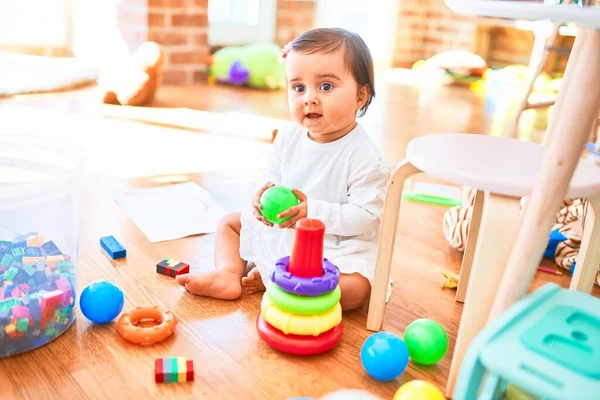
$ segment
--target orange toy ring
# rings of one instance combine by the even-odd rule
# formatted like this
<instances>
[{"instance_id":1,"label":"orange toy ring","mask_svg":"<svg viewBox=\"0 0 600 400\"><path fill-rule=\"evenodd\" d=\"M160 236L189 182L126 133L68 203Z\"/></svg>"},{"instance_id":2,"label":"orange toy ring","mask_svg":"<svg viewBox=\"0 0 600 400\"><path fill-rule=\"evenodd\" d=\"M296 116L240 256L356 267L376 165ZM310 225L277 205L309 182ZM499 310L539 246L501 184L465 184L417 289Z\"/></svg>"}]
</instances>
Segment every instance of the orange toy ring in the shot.
<instances>
[{"instance_id":1,"label":"orange toy ring","mask_svg":"<svg viewBox=\"0 0 600 400\"><path fill-rule=\"evenodd\" d=\"M123 338L131 342L142 345L148 345L163 341L172 334L178 321L171 311L164 311L156 305L143 307L138 306L122 314L116 324L117 330ZM138 322L146 319L150 319L160 322L155 326L144 328L134 325Z\"/></svg>"}]
</instances>

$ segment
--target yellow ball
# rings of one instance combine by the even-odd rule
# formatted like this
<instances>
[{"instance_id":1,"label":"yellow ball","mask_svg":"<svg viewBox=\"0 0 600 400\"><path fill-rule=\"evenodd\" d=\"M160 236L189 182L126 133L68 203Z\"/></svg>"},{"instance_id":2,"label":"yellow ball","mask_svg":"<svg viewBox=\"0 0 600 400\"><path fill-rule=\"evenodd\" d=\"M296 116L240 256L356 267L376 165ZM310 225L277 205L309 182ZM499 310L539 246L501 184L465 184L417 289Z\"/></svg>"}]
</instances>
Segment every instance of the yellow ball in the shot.
<instances>
[{"instance_id":1,"label":"yellow ball","mask_svg":"<svg viewBox=\"0 0 600 400\"><path fill-rule=\"evenodd\" d=\"M445 400L444 394L438 390L436 386L429 382L420 380L413 380L400 387L394 396L393 400Z\"/></svg>"}]
</instances>

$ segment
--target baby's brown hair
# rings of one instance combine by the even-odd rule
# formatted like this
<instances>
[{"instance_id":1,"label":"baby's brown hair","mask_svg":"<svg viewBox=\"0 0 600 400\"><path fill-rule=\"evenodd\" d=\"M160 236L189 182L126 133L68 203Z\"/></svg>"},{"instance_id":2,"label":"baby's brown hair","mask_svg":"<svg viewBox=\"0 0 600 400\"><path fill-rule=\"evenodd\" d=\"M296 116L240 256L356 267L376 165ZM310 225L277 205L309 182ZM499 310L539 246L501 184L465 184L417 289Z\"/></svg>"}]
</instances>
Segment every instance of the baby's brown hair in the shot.
<instances>
[{"instance_id":1,"label":"baby's brown hair","mask_svg":"<svg viewBox=\"0 0 600 400\"><path fill-rule=\"evenodd\" d=\"M365 42L359 35L340 28L317 28L304 33L287 45L284 51L293 51L301 54L328 53L336 51L343 47L345 54L345 63L350 69L353 75L360 87L366 86L368 91L368 97L366 102L358 113L359 118L365 114L375 94L374 81L374 68L371 54Z\"/></svg>"}]
</instances>

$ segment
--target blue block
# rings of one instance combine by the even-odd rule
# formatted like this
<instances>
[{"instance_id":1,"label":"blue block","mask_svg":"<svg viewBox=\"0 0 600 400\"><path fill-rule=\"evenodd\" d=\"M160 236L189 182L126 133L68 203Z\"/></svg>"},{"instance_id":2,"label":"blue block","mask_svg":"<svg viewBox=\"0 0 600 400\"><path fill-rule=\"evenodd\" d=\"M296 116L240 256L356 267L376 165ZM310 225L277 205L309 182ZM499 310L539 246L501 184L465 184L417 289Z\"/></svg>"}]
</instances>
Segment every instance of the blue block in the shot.
<instances>
[{"instance_id":1,"label":"blue block","mask_svg":"<svg viewBox=\"0 0 600 400\"><path fill-rule=\"evenodd\" d=\"M53 242L54 241L48 241L41 246L42 250L43 256L49 256L62 255L61 251L58 248Z\"/></svg>"},{"instance_id":2,"label":"blue block","mask_svg":"<svg viewBox=\"0 0 600 400\"><path fill-rule=\"evenodd\" d=\"M555 254L557 247L559 243L568 240L561 232L557 230L553 230L550 234L547 247L544 253L544 258L550 259L554 259Z\"/></svg>"},{"instance_id":3,"label":"blue block","mask_svg":"<svg viewBox=\"0 0 600 400\"><path fill-rule=\"evenodd\" d=\"M20 248L25 248L27 247L27 243L24 239L23 241L16 241L12 242L11 247L11 249Z\"/></svg>"},{"instance_id":4,"label":"blue block","mask_svg":"<svg viewBox=\"0 0 600 400\"><path fill-rule=\"evenodd\" d=\"M117 259L126 257L126 249L112 236L108 236L100 238L100 243L102 247L113 259Z\"/></svg>"},{"instance_id":5,"label":"blue block","mask_svg":"<svg viewBox=\"0 0 600 400\"><path fill-rule=\"evenodd\" d=\"M40 249L37 247L26 247L25 250L25 256L28 257L40 257L41 255Z\"/></svg>"},{"instance_id":6,"label":"blue block","mask_svg":"<svg viewBox=\"0 0 600 400\"><path fill-rule=\"evenodd\" d=\"M10 251L12 243L9 241L0 241L0 253L7 253Z\"/></svg>"}]
</instances>

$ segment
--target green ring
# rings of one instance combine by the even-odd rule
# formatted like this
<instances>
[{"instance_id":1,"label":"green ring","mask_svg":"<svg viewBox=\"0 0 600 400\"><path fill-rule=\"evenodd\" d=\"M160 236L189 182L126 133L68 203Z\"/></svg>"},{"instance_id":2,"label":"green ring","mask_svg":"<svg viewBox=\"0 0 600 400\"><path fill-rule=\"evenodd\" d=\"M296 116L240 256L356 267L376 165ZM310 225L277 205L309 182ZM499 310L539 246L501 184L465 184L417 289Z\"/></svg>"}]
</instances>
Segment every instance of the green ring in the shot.
<instances>
[{"instance_id":1,"label":"green ring","mask_svg":"<svg viewBox=\"0 0 600 400\"><path fill-rule=\"evenodd\" d=\"M317 297L295 295L284 291L272 281L267 281L266 290L271 301L280 309L298 315L314 315L323 314L333 309L339 301L341 297L341 292L339 285L332 291Z\"/></svg>"}]
</instances>

